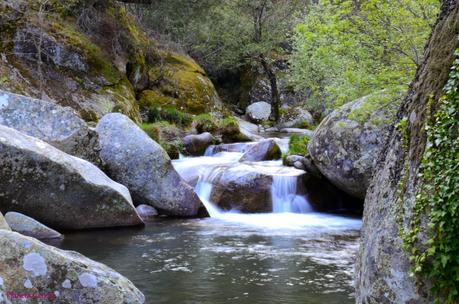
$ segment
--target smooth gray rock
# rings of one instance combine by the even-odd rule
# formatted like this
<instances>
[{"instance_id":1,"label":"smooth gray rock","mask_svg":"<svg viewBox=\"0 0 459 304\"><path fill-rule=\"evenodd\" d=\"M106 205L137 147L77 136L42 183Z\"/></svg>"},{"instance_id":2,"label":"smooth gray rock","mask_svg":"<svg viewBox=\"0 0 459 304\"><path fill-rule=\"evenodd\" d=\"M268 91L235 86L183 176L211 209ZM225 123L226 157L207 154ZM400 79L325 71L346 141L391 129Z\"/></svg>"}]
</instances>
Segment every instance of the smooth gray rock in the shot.
<instances>
[{"instance_id":1,"label":"smooth gray rock","mask_svg":"<svg viewBox=\"0 0 459 304\"><path fill-rule=\"evenodd\" d=\"M1 212L0 213L0 230L3 229L3 230L7 230L11 231L11 229L3 216Z\"/></svg>"},{"instance_id":2,"label":"smooth gray rock","mask_svg":"<svg viewBox=\"0 0 459 304\"><path fill-rule=\"evenodd\" d=\"M215 138L210 133L206 132L201 134L195 135L194 134L188 135L183 138L183 144L186 152L191 155L196 156L203 156L206 150L215 140Z\"/></svg>"},{"instance_id":3,"label":"smooth gray rock","mask_svg":"<svg viewBox=\"0 0 459 304\"><path fill-rule=\"evenodd\" d=\"M268 139L259 142L248 149L240 159L241 162L246 161L254 162L261 161L281 159L282 153L279 147L276 142L272 139Z\"/></svg>"},{"instance_id":4,"label":"smooth gray rock","mask_svg":"<svg viewBox=\"0 0 459 304\"><path fill-rule=\"evenodd\" d=\"M38 138L69 154L89 161L97 165L102 165L99 155L100 148L97 133L89 128L85 122L80 118L72 108L60 106L54 103L15 94L5 91L0 90L0 124L17 130L30 136Z\"/></svg>"},{"instance_id":5,"label":"smooth gray rock","mask_svg":"<svg viewBox=\"0 0 459 304\"><path fill-rule=\"evenodd\" d=\"M386 98L383 92L362 98L344 105L327 116L316 130L308 145L308 150L315 164L324 176L336 186L349 194L361 199L365 198L366 191L373 173L377 158L382 150L387 139L399 104L399 99L384 106L378 105L373 111L366 113L368 108L373 109L367 104L377 102L378 98ZM367 116L359 120L355 113L360 113Z\"/></svg>"},{"instance_id":6,"label":"smooth gray rock","mask_svg":"<svg viewBox=\"0 0 459 304\"><path fill-rule=\"evenodd\" d=\"M258 125L252 123L242 119L238 117L236 117L237 122L238 121L240 133L247 137L248 138L253 141L255 141L263 139L263 137L259 135L259 129Z\"/></svg>"},{"instance_id":7,"label":"smooth gray rock","mask_svg":"<svg viewBox=\"0 0 459 304\"><path fill-rule=\"evenodd\" d=\"M248 106L246 110L246 114L250 120L251 121L255 123L259 123L264 121L269 120L271 114L272 108L270 104L262 101L263 102L257 102L252 104Z\"/></svg>"},{"instance_id":8,"label":"smooth gray rock","mask_svg":"<svg viewBox=\"0 0 459 304\"><path fill-rule=\"evenodd\" d=\"M314 120L311 114L306 110L301 107L293 107L288 109L281 115L279 125L280 129L285 128L303 128L305 124L311 126L314 124Z\"/></svg>"},{"instance_id":9,"label":"smooth gray rock","mask_svg":"<svg viewBox=\"0 0 459 304\"><path fill-rule=\"evenodd\" d=\"M94 165L84 160L69 155L38 139L28 136L10 128L0 125L0 208L1 212L16 211L28 215L54 229L77 229L137 225L142 223L133 205L127 188L113 181Z\"/></svg>"},{"instance_id":10,"label":"smooth gray rock","mask_svg":"<svg viewBox=\"0 0 459 304\"><path fill-rule=\"evenodd\" d=\"M307 135L305 136L311 137L314 135L314 131L308 130L309 129L291 128L284 128L280 130L281 133L296 134Z\"/></svg>"},{"instance_id":11,"label":"smooth gray rock","mask_svg":"<svg viewBox=\"0 0 459 304\"><path fill-rule=\"evenodd\" d=\"M37 294L45 295L47 299L37 300L30 300L30 303L66 303L109 304L115 303L132 304L141 304L145 302L145 297L129 280L105 265L91 260L76 252L62 250L46 245L35 239L10 231L0 230L0 303L9 303L7 296L8 291L20 294ZM16 303L16 299L11 302Z\"/></svg>"},{"instance_id":12,"label":"smooth gray rock","mask_svg":"<svg viewBox=\"0 0 459 304\"><path fill-rule=\"evenodd\" d=\"M210 156L223 152L233 152L244 153L248 151L251 147L257 144L256 142L249 142L245 143L241 143L225 144L215 145L209 146L207 150L206 151L206 156Z\"/></svg>"},{"instance_id":13,"label":"smooth gray rock","mask_svg":"<svg viewBox=\"0 0 459 304\"><path fill-rule=\"evenodd\" d=\"M285 158L284 165L289 166L291 166L301 170L304 170L317 176L317 175L321 175L320 171L318 169L314 164L310 158L309 156L294 155L290 155Z\"/></svg>"},{"instance_id":14,"label":"smooth gray rock","mask_svg":"<svg viewBox=\"0 0 459 304\"><path fill-rule=\"evenodd\" d=\"M106 163L109 176L128 187L131 192L135 202L151 205L163 214L179 216L193 216L197 214L199 208L202 203L194 191L178 174L172 166L170 158L160 145L153 140L126 116L118 113L112 113L106 115L101 119L96 128L100 138L101 148L101 158Z\"/></svg>"},{"instance_id":15,"label":"smooth gray rock","mask_svg":"<svg viewBox=\"0 0 459 304\"><path fill-rule=\"evenodd\" d=\"M9 212L5 214L5 219L12 230L21 234L39 239L47 239L62 238L63 236L58 232L23 214L15 212Z\"/></svg>"},{"instance_id":16,"label":"smooth gray rock","mask_svg":"<svg viewBox=\"0 0 459 304\"><path fill-rule=\"evenodd\" d=\"M154 207L147 205L142 204L138 206L137 205L136 209L140 217L144 220L149 220L154 218L158 216L158 212L157 211Z\"/></svg>"}]
</instances>

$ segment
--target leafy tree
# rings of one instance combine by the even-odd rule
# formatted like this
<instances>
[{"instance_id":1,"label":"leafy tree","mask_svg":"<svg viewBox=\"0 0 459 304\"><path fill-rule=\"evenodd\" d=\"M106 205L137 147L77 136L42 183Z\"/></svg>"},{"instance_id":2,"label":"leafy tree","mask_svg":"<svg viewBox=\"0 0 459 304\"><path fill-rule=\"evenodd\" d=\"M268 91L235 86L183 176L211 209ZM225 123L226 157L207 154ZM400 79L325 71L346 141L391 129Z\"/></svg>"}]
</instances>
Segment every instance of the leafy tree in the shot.
<instances>
[{"instance_id":1,"label":"leafy tree","mask_svg":"<svg viewBox=\"0 0 459 304\"><path fill-rule=\"evenodd\" d=\"M306 18L297 26L293 44L295 49L291 62L292 73L291 78L297 90L308 90L311 95L308 105L322 111L327 107L344 103L376 91L402 85L408 85L423 57L423 47L437 14L439 6L439 0L349 0L337 1L321 0L312 6Z\"/></svg>"},{"instance_id":2,"label":"leafy tree","mask_svg":"<svg viewBox=\"0 0 459 304\"><path fill-rule=\"evenodd\" d=\"M209 0L195 1L181 1L177 0L165 1L156 0L152 3L150 9L143 11L142 16L144 20L149 27L162 33L184 46L186 52L196 55L206 66L210 66L214 69L236 69L243 66L259 67L269 80L275 119L278 120L279 116L280 99L276 75L273 65L286 51L284 47L295 24L302 19L296 17L298 12L305 8L309 0L231 0L213 1Z\"/></svg>"}]
</instances>

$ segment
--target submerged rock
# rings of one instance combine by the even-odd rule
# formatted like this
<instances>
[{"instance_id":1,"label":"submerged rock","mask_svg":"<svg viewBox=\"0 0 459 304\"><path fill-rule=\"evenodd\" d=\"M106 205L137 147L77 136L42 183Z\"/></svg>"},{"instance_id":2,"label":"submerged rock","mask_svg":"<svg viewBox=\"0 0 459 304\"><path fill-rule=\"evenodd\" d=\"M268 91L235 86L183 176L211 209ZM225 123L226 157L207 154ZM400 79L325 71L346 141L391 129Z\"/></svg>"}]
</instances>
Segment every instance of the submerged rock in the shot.
<instances>
[{"instance_id":1,"label":"submerged rock","mask_svg":"<svg viewBox=\"0 0 459 304\"><path fill-rule=\"evenodd\" d=\"M101 158L106 163L108 172L111 177L129 188L136 202L151 205L164 214L179 216L193 216L197 214L201 201L193 190L178 174L172 166L170 158L162 148L125 115L113 113L103 117L97 126L96 130L99 134L101 146Z\"/></svg>"},{"instance_id":2,"label":"submerged rock","mask_svg":"<svg viewBox=\"0 0 459 304\"><path fill-rule=\"evenodd\" d=\"M0 230L11 230L11 229L3 216L1 212L0 213Z\"/></svg>"},{"instance_id":3,"label":"submerged rock","mask_svg":"<svg viewBox=\"0 0 459 304\"><path fill-rule=\"evenodd\" d=\"M97 133L89 128L83 120L78 116L74 110L68 107L63 107L51 102L36 99L0 90L0 124L17 130L30 136L38 138L69 154L89 161L97 165L101 165L99 154L100 148Z\"/></svg>"},{"instance_id":4,"label":"submerged rock","mask_svg":"<svg viewBox=\"0 0 459 304\"><path fill-rule=\"evenodd\" d=\"M211 133L206 132L201 134L196 135L192 134L193 135L187 135L183 140L184 147L187 153L194 156L199 156L204 155L205 152L208 147L213 144L215 140Z\"/></svg>"},{"instance_id":5,"label":"submerged rock","mask_svg":"<svg viewBox=\"0 0 459 304\"><path fill-rule=\"evenodd\" d=\"M142 204L138 206L137 205L136 209L140 217L144 220L149 220L154 218L158 216L158 213L156 209L151 206Z\"/></svg>"},{"instance_id":6,"label":"submerged rock","mask_svg":"<svg viewBox=\"0 0 459 304\"><path fill-rule=\"evenodd\" d=\"M28 136L10 128L0 125L0 208L2 212L13 211L24 213L45 224L56 229L77 229L105 227L137 225L142 223L132 203L129 192L126 187L114 182L95 166L87 161L71 156L38 139Z\"/></svg>"},{"instance_id":7,"label":"submerged rock","mask_svg":"<svg viewBox=\"0 0 459 304\"><path fill-rule=\"evenodd\" d=\"M13 231L20 233L27 236L33 237L39 239L47 239L62 238L63 236L58 232L23 214L15 212L8 212L5 216L6 221Z\"/></svg>"},{"instance_id":8,"label":"submerged rock","mask_svg":"<svg viewBox=\"0 0 459 304\"><path fill-rule=\"evenodd\" d=\"M144 295L127 279L105 265L91 260L76 252L70 251L65 251L46 245L35 239L23 236L18 233L0 230L0 302L8 301L11 292L29 295L33 294L45 296L41 301L49 303L55 302L62 303L102 303L109 304L113 303L136 304L145 302ZM38 303L34 299L30 301Z\"/></svg>"},{"instance_id":9,"label":"submerged rock","mask_svg":"<svg viewBox=\"0 0 459 304\"><path fill-rule=\"evenodd\" d=\"M389 135L399 103L399 97L389 97L382 92L346 104L326 117L316 130L308 145L308 149L315 164L324 176L339 188L353 196L364 199L377 159L383 148Z\"/></svg>"},{"instance_id":10,"label":"submerged rock","mask_svg":"<svg viewBox=\"0 0 459 304\"><path fill-rule=\"evenodd\" d=\"M255 123L258 123L269 120L271 114L272 108L270 104L262 101L263 102L257 102L252 104L248 106L246 110L246 114L251 121Z\"/></svg>"},{"instance_id":11,"label":"submerged rock","mask_svg":"<svg viewBox=\"0 0 459 304\"><path fill-rule=\"evenodd\" d=\"M271 139L267 139L269 140L264 140L259 142L252 146L245 152L240 161L249 161L253 162L270 160L281 159L282 153L279 147L275 141Z\"/></svg>"}]
</instances>

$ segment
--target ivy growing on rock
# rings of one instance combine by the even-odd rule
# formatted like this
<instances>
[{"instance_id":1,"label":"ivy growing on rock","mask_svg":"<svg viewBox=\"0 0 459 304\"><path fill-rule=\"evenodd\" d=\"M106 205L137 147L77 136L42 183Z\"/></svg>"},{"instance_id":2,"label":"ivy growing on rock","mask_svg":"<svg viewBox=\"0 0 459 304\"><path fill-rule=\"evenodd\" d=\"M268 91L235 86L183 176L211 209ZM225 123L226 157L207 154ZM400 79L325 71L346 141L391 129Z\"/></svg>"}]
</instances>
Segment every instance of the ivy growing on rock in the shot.
<instances>
[{"instance_id":1,"label":"ivy growing on rock","mask_svg":"<svg viewBox=\"0 0 459 304\"><path fill-rule=\"evenodd\" d=\"M456 50L456 59L453 65L448 83L445 88L445 95L440 101L439 109L426 125L427 143L419 176L422 183L422 187L416 197L409 230L404 232L404 240L406 247L410 252L413 269L413 275L421 276L431 281L438 303L457 303L459 297L459 172L459 50ZM426 240L421 227L423 222L427 223L428 232Z\"/></svg>"}]
</instances>

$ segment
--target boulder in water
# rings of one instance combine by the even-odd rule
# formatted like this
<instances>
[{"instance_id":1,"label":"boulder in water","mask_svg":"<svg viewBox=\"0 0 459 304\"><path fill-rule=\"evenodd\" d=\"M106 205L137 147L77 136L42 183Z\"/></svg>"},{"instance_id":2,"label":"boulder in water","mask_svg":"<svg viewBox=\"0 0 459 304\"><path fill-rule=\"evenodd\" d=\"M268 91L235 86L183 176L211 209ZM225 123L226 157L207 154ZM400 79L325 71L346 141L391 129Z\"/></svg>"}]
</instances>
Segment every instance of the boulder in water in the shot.
<instances>
[{"instance_id":1,"label":"boulder in water","mask_svg":"<svg viewBox=\"0 0 459 304\"><path fill-rule=\"evenodd\" d=\"M1 212L0 213L0 230L11 230L11 229L3 216Z\"/></svg>"},{"instance_id":2,"label":"boulder in water","mask_svg":"<svg viewBox=\"0 0 459 304\"><path fill-rule=\"evenodd\" d=\"M56 229L76 229L123 226L143 224L133 205L127 188L113 181L94 165L86 161L69 155L38 139L28 136L10 128L0 125L0 208L2 212L15 211L26 214L43 223Z\"/></svg>"},{"instance_id":3,"label":"boulder in water","mask_svg":"<svg viewBox=\"0 0 459 304\"><path fill-rule=\"evenodd\" d=\"M282 153L279 147L275 141L271 139L263 140L252 146L245 152L240 161L248 161L253 162L270 160L281 159Z\"/></svg>"},{"instance_id":4,"label":"boulder in water","mask_svg":"<svg viewBox=\"0 0 459 304\"><path fill-rule=\"evenodd\" d=\"M9 212L5 214L5 218L8 224L12 230L21 234L39 239L49 239L62 238L63 236L58 232L23 214L15 212Z\"/></svg>"},{"instance_id":5,"label":"boulder in water","mask_svg":"<svg viewBox=\"0 0 459 304\"><path fill-rule=\"evenodd\" d=\"M127 279L105 265L91 260L78 253L71 251L65 251L44 244L37 240L17 233L4 230L0 230L0 302L9 303L8 298L15 294L40 295L44 297L41 301L30 300L34 303L42 302L51 303L57 302L62 303L85 303L89 304L102 303L126 303L140 304L145 302L144 295Z\"/></svg>"},{"instance_id":6,"label":"boulder in water","mask_svg":"<svg viewBox=\"0 0 459 304\"><path fill-rule=\"evenodd\" d=\"M89 128L86 124L76 113L72 108L60 106L54 103L11 93L0 90L0 124L17 130L30 136L38 138L69 154L89 161L97 165L102 165L99 155L100 148L97 133Z\"/></svg>"},{"instance_id":7,"label":"boulder in water","mask_svg":"<svg viewBox=\"0 0 459 304\"><path fill-rule=\"evenodd\" d=\"M212 189L210 201L222 209L226 210L230 210L234 209L244 213L248 213L273 212L273 202L272 187L275 176L290 175L294 178L296 183L291 194L301 194L307 175L303 172L293 169L286 169L281 167L275 168L269 168L255 164L241 164L230 166L224 169L217 170L211 175L212 177L209 181L212 185Z\"/></svg>"},{"instance_id":8,"label":"boulder in water","mask_svg":"<svg viewBox=\"0 0 459 304\"><path fill-rule=\"evenodd\" d=\"M191 135L187 135L183 140L184 147L187 153L194 156L199 156L204 155L205 152L207 148L215 142L215 138L210 133L206 132L201 134L196 135L192 134Z\"/></svg>"},{"instance_id":9,"label":"boulder in water","mask_svg":"<svg viewBox=\"0 0 459 304\"><path fill-rule=\"evenodd\" d=\"M133 195L134 201L155 207L160 213L177 216L195 216L201 204L200 200L193 190L178 174L172 166L170 158L161 146L154 141L133 122L128 117L118 113L112 113L104 116L98 124L96 130L99 134L101 146L101 158L106 164L109 176L128 187Z\"/></svg>"},{"instance_id":10,"label":"boulder in water","mask_svg":"<svg viewBox=\"0 0 459 304\"><path fill-rule=\"evenodd\" d=\"M250 148L257 144L256 142L248 142L246 143L239 143L227 144L213 145L209 147L206 151L206 155L209 156L215 155L215 154L223 152L234 152L243 153L247 152Z\"/></svg>"},{"instance_id":11,"label":"boulder in water","mask_svg":"<svg viewBox=\"0 0 459 304\"><path fill-rule=\"evenodd\" d=\"M382 92L356 100L343 106L326 117L316 130L308 145L309 152L315 164L324 176L340 189L360 199L364 198L378 157L382 150L390 133L390 127L394 120L396 111L399 103L396 97L394 101ZM381 103L386 106L378 105L374 111L375 103Z\"/></svg>"},{"instance_id":12,"label":"boulder in water","mask_svg":"<svg viewBox=\"0 0 459 304\"><path fill-rule=\"evenodd\" d=\"M157 210L153 207L148 205L142 204L138 206L137 205L136 209L140 217L144 220L149 220L154 218L158 216L158 214Z\"/></svg>"},{"instance_id":13,"label":"boulder in water","mask_svg":"<svg viewBox=\"0 0 459 304\"><path fill-rule=\"evenodd\" d=\"M248 116L249 120L255 123L261 123L261 122L269 120L271 114L272 108L270 104L266 102L260 101L262 102L256 102L248 106L246 110L246 115Z\"/></svg>"}]
</instances>

